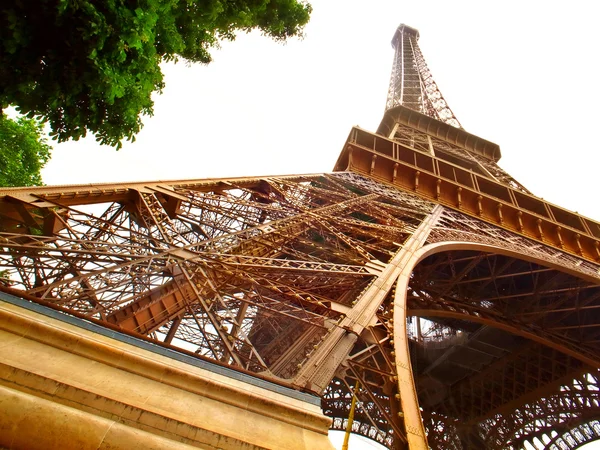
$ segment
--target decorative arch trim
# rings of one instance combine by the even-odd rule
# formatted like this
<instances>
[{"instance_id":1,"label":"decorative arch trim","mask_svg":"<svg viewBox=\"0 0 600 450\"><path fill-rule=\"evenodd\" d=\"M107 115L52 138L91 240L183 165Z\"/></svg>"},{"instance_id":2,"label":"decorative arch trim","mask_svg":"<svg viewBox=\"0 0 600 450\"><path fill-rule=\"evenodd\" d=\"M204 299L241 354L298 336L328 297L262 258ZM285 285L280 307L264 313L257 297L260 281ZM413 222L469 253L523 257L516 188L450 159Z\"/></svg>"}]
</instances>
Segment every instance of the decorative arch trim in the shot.
<instances>
[{"instance_id":1,"label":"decorative arch trim","mask_svg":"<svg viewBox=\"0 0 600 450\"><path fill-rule=\"evenodd\" d=\"M416 266L423 260L429 256L439 253L458 250L469 250L500 254L539 264L571 275L580 279L599 284L600 279L568 268L563 265L529 255L525 255L500 246L479 243L458 241L449 241L425 245L413 253L401 272L396 283L396 291L394 297L394 323L395 361L398 372L398 390L404 416L411 419L405 422L415 423L418 418L421 425L421 431L424 435L423 423L418 402L417 392L412 374L406 320L408 315L420 315L426 313L430 316L435 313L445 314L449 317L458 317L475 321L499 328L522 336L570 355L593 367L600 367L600 362L579 353L561 344L539 336L534 333L523 331L513 326L474 316L459 313L425 310L407 310L407 294L411 274ZM416 449L427 449L426 443L415 442L416 446L410 446L411 450ZM407 430L409 437L411 430Z\"/></svg>"}]
</instances>

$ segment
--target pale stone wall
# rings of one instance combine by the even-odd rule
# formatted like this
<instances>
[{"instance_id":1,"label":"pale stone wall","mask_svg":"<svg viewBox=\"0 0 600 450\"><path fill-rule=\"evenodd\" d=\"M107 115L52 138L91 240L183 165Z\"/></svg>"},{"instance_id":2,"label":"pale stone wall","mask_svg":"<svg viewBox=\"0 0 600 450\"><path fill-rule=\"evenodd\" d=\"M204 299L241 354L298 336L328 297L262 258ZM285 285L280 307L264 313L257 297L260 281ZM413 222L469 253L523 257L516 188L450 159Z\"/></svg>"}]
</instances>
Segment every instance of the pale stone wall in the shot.
<instances>
[{"instance_id":1,"label":"pale stone wall","mask_svg":"<svg viewBox=\"0 0 600 450\"><path fill-rule=\"evenodd\" d=\"M270 389L182 362L9 303L0 302L0 448L19 449L262 449L333 449L327 437L330 420L324 416L317 405Z\"/></svg>"}]
</instances>

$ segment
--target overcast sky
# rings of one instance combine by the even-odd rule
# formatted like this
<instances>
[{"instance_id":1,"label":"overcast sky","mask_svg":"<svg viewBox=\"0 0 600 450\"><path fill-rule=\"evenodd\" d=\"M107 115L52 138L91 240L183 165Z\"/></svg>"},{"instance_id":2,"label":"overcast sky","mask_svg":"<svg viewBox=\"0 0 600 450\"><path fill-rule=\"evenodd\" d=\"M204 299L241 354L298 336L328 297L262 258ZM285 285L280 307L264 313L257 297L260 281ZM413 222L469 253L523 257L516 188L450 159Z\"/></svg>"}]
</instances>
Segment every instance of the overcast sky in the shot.
<instances>
[{"instance_id":1,"label":"overcast sky","mask_svg":"<svg viewBox=\"0 0 600 450\"><path fill-rule=\"evenodd\" d=\"M245 35L213 52L214 62L207 66L165 65L166 89L155 101L155 117L147 118L135 144L127 144L118 152L110 148L97 146L93 138L56 145L52 159L43 173L46 184L58 184L323 172L331 170L353 124L374 131L382 118L393 54L390 42L396 27L403 22L421 31L420 47L446 100L467 131L499 144L502 150L501 166L537 195L559 205L599 220L598 188L600 145L597 135L600 112L600 64L598 60L600 33L596 1L455 1L314 0L314 12L304 40L292 40L283 46L257 34Z\"/></svg>"}]
</instances>

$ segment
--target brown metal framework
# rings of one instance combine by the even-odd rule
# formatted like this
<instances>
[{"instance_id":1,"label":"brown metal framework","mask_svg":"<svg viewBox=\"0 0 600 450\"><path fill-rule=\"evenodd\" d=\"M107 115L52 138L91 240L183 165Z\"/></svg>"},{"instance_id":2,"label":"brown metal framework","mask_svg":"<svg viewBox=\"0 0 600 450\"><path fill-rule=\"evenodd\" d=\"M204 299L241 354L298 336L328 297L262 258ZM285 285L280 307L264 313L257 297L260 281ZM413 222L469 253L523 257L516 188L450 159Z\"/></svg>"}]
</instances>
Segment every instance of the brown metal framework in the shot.
<instances>
[{"instance_id":1,"label":"brown metal framework","mask_svg":"<svg viewBox=\"0 0 600 450\"><path fill-rule=\"evenodd\" d=\"M599 359L600 339L600 224L536 198L495 164L501 155L498 146L441 121L427 109L410 110L400 104L388 110L377 135L353 128L332 174L7 189L0 191L0 290L271 381L321 395L324 413L333 418L333 429L344 429L355 385L358 401L352 430L394 449L493 449L522 448L573 449L600 436ZM400 28L393 42L416 41L415 29Z\"/></svg>"},{"instance_id":2,"label":"brown metal framework","mask_svg":"<svg viewBox=\"0 0 600 450\"><path fill-rule=\"evenodd\" d=\"M461 128L459 121L449 107L437 85L418 46L419 32L415 29L404 24L400 24L392 40L392 45L395 51L386 104L386 110L402 105L410 109L424 114L455 127Z\"/></svg>"}]
</instances>

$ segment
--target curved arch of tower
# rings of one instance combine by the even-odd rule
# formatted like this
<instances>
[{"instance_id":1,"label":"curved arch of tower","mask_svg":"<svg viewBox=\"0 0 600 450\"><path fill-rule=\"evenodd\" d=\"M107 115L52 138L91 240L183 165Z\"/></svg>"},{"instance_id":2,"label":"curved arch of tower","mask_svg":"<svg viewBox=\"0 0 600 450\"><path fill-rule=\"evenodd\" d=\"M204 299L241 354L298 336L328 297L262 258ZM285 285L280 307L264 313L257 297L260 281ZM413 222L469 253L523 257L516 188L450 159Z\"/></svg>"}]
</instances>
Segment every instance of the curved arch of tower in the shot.
<instances>
[{"instance_id":1,"label":"curved arch of tower","mask_svg":"<svg viewBox=\"0 0 600 450\"><path fill-rule=\"evenodd\" d=\"M0 448L68 448L64 443L129 448L132 443L159 448L329 448L327 429L346 429L353 396L357 399L352 430L392 449L574 449L600 437L600 223L536 197L497 165L501 155L498 145L464 131L441 94L418 47L418 31L402 24L393 36L394 61L384 116L376 133L353 127L332 173L321 174L1 189L0 206L0 404ZM28 434L22 414L32 414L40 432Z\"/></svg>"}]
</instances>

